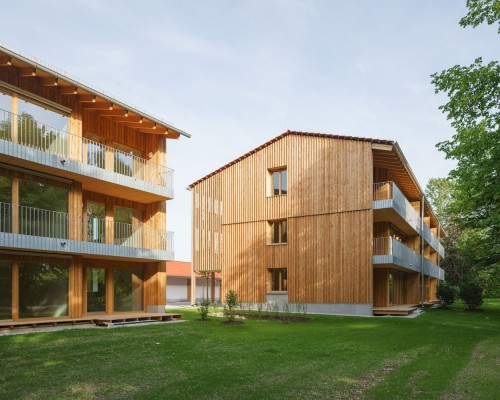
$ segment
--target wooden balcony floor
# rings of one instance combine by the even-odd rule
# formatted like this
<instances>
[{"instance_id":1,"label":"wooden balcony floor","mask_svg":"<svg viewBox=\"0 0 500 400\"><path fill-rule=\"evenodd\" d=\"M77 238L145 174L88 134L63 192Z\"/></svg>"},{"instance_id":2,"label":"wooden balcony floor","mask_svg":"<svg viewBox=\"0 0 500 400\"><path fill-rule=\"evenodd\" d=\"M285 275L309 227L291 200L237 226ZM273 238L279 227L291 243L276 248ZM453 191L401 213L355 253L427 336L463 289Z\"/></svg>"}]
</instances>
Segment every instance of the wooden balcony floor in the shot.
<instances>
[{"instance_id":1,"label":"wooden balcony floor","mask_svg":"<svg viewBox=\"0 0 500 400\"><path fill-rule=\"evenodd\" d=\"M9 329L24 329L48 327L69 326L89 324L93 324L97 326L109 326L116 323L131 322L129 323L144 321L153 321L164 322L182 318L182 314L162 313L124 313L120 314L111 314L89 315L79 318L66 318L28 319L20 321L0 321L0 330Z\"/></svg>"}]
</instances>

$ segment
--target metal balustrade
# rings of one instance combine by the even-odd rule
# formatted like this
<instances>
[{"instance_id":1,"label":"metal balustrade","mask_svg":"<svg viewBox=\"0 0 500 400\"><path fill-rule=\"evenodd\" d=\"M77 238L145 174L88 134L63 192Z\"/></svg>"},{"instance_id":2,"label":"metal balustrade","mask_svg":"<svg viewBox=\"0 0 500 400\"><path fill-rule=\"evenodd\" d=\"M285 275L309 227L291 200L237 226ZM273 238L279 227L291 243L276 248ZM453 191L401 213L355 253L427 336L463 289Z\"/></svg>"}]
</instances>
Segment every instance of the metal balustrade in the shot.
<instances>
[{"instance_id":1,"label":"metal balustrade","mask_svg":"<svg viewBox=\"0 0 500 400\"><path fill-rule=\"evenodd\" d=\"M414 251L401 242L391 237L381 237L373 239L373 264L394 264L417 272L421 272L422 258L420 254ZM424 274L437 278L444 279L444 271L439 267L424 257Z\"/></svg>"},{"instance_id":2,"label":"metal balustrade","mask_svg":"<svg viewBox=\"0 0 500 400\"><path fill-rule=\"evenodd\" d=\"M13 204L0 202L0 232L2 232L11 233L12 231L12 205Z\"/></svg>"},{"instance_id":3,"label":"metal balustrade","mask_svg":"<svg viewBox=\"0 0 500 400\"><path fill-rule=\"evenodd\" d=\"M173 169L167 167L104 144L51 127L36 120L28 114L17 115L0 108L0 139L15 143L48 153L67 158L103 169L109 170L119 174L135 178L173 190Z\"/></svg>"},{"instance_id":4,"label":"metal balustrade","mask_svg":"<svg viewBox=\"0 0 500 400\"><path fill-rule=\"evenodd\" d=\"M174 233L169 231L147 227L141 224L132 224L110 221L89 216L85 217L73 216L67 213L22 206L18 206L18 211L16 221L13 220L13 208L12 204L0 202L0 232L18 234L30 236L71 240L93 243L107 244L137 248L173 252L174 238Z\"/></svg>"},{"instance_id":5,"label":"metal balustrade","mask_svg":"<svg viewBox=\"0 0 500 400\"><path fill-rule=\"evenodd\" d=\"M393 208L412 228L416 232L420 235L444 258L444 249L436 236L426 224L422 224L422 219L395 183L391 181L376 183L373 186L373 208L376 209Z\"/></svg>"}]
</instances>

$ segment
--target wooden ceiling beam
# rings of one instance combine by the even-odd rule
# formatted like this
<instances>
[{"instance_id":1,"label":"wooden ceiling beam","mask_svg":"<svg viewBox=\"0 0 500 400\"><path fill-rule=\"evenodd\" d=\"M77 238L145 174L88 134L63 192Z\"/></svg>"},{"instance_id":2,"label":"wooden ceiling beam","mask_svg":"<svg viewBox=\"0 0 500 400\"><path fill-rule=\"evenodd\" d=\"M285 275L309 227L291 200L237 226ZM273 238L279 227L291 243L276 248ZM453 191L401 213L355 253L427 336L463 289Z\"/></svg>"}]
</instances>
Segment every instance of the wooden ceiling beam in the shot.
<instances>
[{"instance_id":1,"label":"wooden ceiling beam","mask_svg":"<svg viewBox=\"0 0 500 400\"><path fill-rule=\"evenodd\" d=\"M20 68L19 71L19 76L22 77L36 77L37 75L37 68L35 67L29 67L27 68Z\"/></svg>"},{"instance_id":2,"label":"wooden ceiling beam","mask_svg":"<svg viewBox=\"0 0 500 400\"><path fill-rule=\"evenodd\" d=\"M134 122L126 123L125 125L132 128L137 129L143 128L146 129L154 129L155 124L149 121L143 120L141 121L143 122Z\"/></svg>"},{"instance_id":3,"label":"wooden ceiling beam","mask_svg":"<svg viewBox=\"0 0 500 400\"><path fill-rule=\"evenodd\" d=\"M96 103L97 101L97 97L96 95L88 94L80 94L78 97L78 101L82 103Z\"/></svg>"},{"instance_id":4,"label":"wooden ceiling beam","mask_svg":"<svg viewBox=\"0 0 500 400\"><path fill-rule=\"evenodd\" d=\"M55 77L49 77L47 78L41 78L40 81L41 86L50 87L54 87L59 85L59 78Z\"/></svg>"},{"instance_id":5,"label":"wooden ceiling beam","mask_svg":"<svg viewBox=\"0 0 500 400\"><path fill-rule=\"evenodd\" d=\"M78 93L78 87L76 86L60 86L59 89L59 93L63 95L77 95Z\"/></svg>"},{"instance_id":6,"label":"wooden ceiling beam","mask_svg":"<svg viewBox=\"0 0 500 400\"><path fill-rule=\"evenodd\" d=\"M1 55L0 58L0 66L12 66L12 57L7 55Z\"/></svg>"},{"instance_id":7,"label":"wooden ceiling beam","mask_svg":"<svg viewBox=\"0 0 500 400\"><path fill-rule=\"evenodd\" d=\"M102 116L113 117L118 117L122 118L126 121L128 117L125 117L127 110L121 109L114 109L112 110L99 110L97 111L98 115ZM112 119L115 120L115 118Z\"/></svg>"},{"instance_id":8,"label":"wooden ceiling beam","mask_svg":"<svg viewBox=\"0 0 500 400\"><path fill-rule=\"evenodd\" d=\"M164 127L158 126L155 128L141 128L137 129L138 132L152 134L164 134L168 133L168 129Z\"/></svg>"},{"instance_id":9,"label":"wooden ceiling beam","mask_svg":"<svg viewBox=\"0 0 500 400\"><path fill-rule=\"evenodd\" d=\"M113 104L109 102L93 102L89 103L82 103L83 108L86 109L105 110L113 110Z\"/></svg>"},{"instance_id":10,"label":"wooden ceiling beam","mask_svg":"<svg viewBox=\"0 0 500 400\"><path fill-rule=\"evenodd\" d=\"M133 123L137 123L140 121L141 117L133 115L129 115L128 117L124 116L122 112L122 115L118 117L113 117L113 121L120 123L127 122Z\"/></svg>"}]
</instances>

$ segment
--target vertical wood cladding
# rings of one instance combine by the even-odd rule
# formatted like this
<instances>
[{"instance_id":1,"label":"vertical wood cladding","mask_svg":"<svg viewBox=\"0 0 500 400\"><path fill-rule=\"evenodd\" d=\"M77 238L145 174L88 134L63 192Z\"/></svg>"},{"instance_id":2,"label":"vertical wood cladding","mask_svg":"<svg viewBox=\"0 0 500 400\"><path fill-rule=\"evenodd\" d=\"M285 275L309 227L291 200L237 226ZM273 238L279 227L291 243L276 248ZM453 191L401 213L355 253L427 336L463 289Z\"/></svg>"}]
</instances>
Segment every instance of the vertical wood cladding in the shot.
<instances>
[{"instance_id":1,"label":"vertical wood cladding","mask_svg":"<svg viewBox=\"0 0 500 400\"><path fill-rule=\"evenodd\" d=\"M372 230L372 143L328 138L288 135L196 185L193 189L193 264L196 271L222 271L225 288L236 290L244 301L265 302L268 283L268 268L288 268L288 297L290 302L367 304L372 302L371 263ZM267 241L268 221L285 218L288 223L288 244L269 245ZM270 196L270 169L286 167L288 174L288 195Z\"/></svg>"}]
</instances>

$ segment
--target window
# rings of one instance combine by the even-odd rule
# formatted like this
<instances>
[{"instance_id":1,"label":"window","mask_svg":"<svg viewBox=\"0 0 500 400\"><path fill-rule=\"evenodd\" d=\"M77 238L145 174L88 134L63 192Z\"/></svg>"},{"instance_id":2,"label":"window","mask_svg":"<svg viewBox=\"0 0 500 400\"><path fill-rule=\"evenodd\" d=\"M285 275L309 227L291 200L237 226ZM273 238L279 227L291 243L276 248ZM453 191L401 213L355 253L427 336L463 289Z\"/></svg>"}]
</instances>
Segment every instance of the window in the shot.
<instances>
[{"instance_id":1,"label":"window","mask_svg":"<svg viewBox=\"0 0 500 400\"><path fill-rule=\"evenodd\" d=\"M12 318L12 264L8 263L4 263L0 262L0 320Z\"/></svg>"},{"instance_id":2,"label":"window","mask_svg":"<svg viewBox=\"0 0 500 400\"><path fill-rule=\"evenodd\" d=\"M124 175L129 176L136 176L139 171L141 164L142 153L136 150L126 146L119 144L115 143L114 158L114 172Z\"/></svg>"},{"instance_id":3,"label":"window","mask_svg":"<svg viewBox=\"0 0 500 400\"><path fill-rule=\"evenodd\" d=\"M270 244L287 244L287 220L283 220L269 221Z\"/></svg>"},{"instance_id":4,"label":"window","mask_svg":"<svg viewBox=\"0 0 500 400\"><path fill-rule=\"evenodd\" d=\"M0 232L12 232L12 181L10 177L0 176Z\"/></svg>"},{"instance_id":5,"label":"window","mask_svg":"<svg viewBox=\"0 0 500 400\"><path fill-rule=\"evenodd\" d=\"M29 235L64 239L68 237L68 225L69 219L68 214L69 200L68 202L69 191L68 189L30 180L19 179L19 233Z\"/></svg>"},{"instance_id":6,"label":"window","mask_svg":"<svg viewBox=\"0 0 500 400\"><path fill-rule=\"evenodd\" d=\"M106 312L106 270L103 268L87 268L87 312Z\"/></svg>"},{"instance_id":7,"label":"window","mask_svg":"<svg viewBox=\"0 0 500 400\"><path fill-rule=\"evenodd\" d=\"M87 231L88 235L87 240L90 242L101 243L105 243L105 205L103 204L91 202L87 202Z\"/></svg>"},{"instance_id":8,"label":"window","mask_svg":"<svg viewBox=\"0 0 500 400\"><path fill-rule=\"evenodd\" d=\"M283 168L278 170L270 170L270 179L271 183L270 188L271 186L270 194L271 196L282 195L287 195L287 169Z\"/></svg>"},{"instance_id":9,"label":"window","mask_svg":"<svg viewBox=\"0 0 500 400\"><path fill-rule=\"evenodd\" d=\"M0 91L0 139L7 140L11 141L11 114L10 114L12 102L12 98L11 96Z\"/></svg>"},{"instance_id":10,"label":"window","mask_svg":"<svg viewBox=\"0 0 500 400\"><path fill-rule=\"evenodd\" d=\"M121 269L113 269L114 285L114 312L139 311L143 311L144 307L143 302L143 275L142 271L137 271Z\"/></svg>"},{"instance_id":11,"label":"window","mask_svg":"<svg viewBox=\"0 0 500 400\"><path fill-rule=\"evenodd\" d=\"M270 277L270 287L271 291L276 292L274 291L285 292L287 291L287 271L286 267L281 269L269 269Z\"/></svg>"},{"instance_id":12,"label":"window","mask_svg":"<svg viewBox=\"0 0 500 400\"><path fill-rule=\"evenodd\" d=\"M26 318L51 317L62 317L68 315L69 267L65 265L42 263L23 263L19 265L19 318Z\"/></svg>"}]
</instances>

